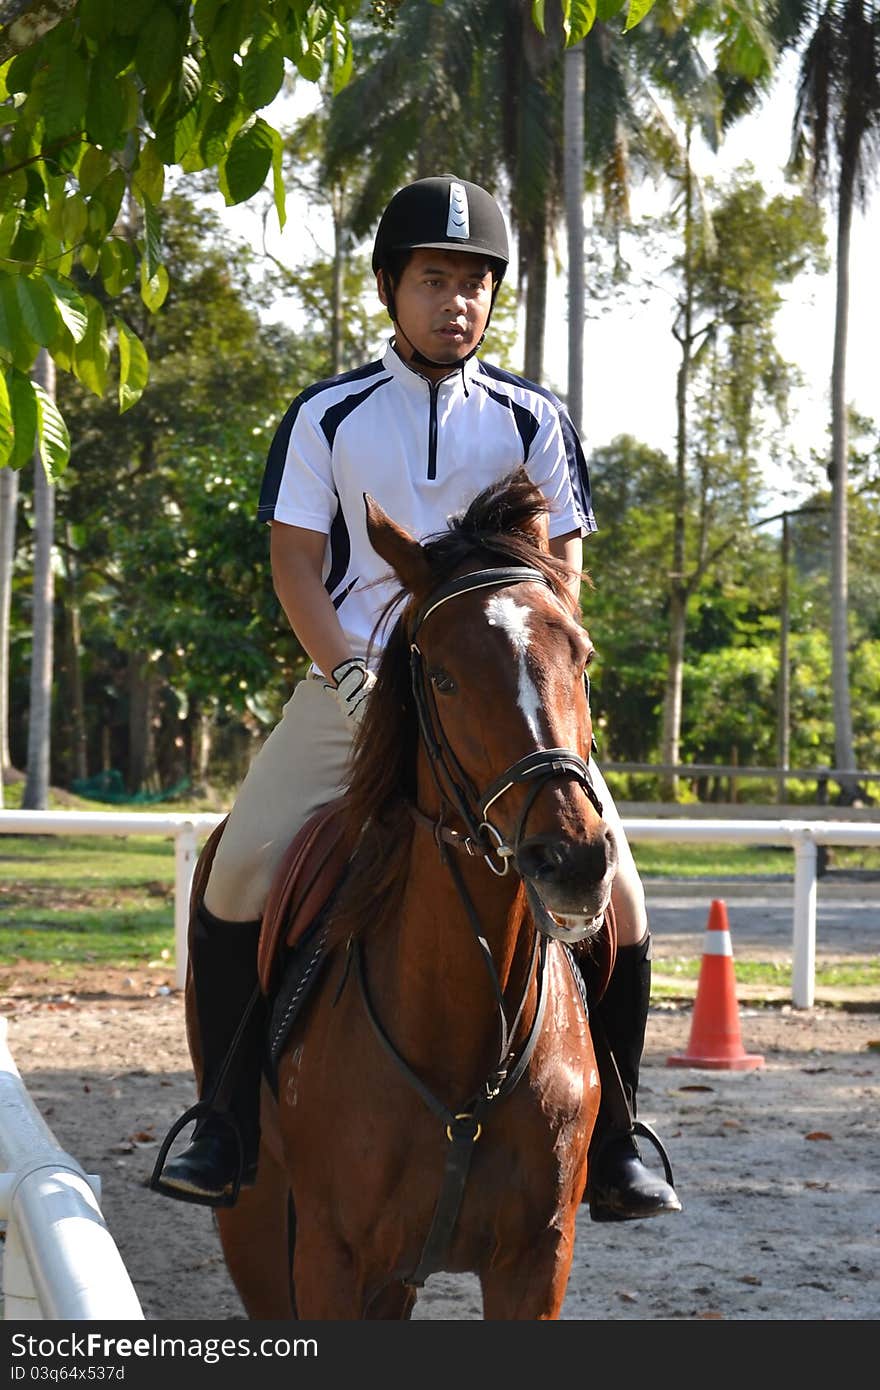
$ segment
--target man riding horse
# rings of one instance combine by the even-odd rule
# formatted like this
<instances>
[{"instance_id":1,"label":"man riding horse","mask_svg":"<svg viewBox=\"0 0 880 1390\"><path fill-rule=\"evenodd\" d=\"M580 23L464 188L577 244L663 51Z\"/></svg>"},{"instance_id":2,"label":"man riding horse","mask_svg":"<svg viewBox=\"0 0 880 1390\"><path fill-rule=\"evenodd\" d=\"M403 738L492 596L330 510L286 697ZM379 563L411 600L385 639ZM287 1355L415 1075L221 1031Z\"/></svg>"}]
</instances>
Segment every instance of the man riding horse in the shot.
<instances>
[{"instance_id":1,"label":"man riding horse","mask_svg":"<svg viewBox=\"0 0 880 1390\"><path fill-rule=\"evenodd\" d=\"M474 183L447 174L418 180L395 193L380 219L372 257L379 295L395 331L380 359L304 389L291 404L274 437L267 461L257 516L269 524L274 590L311 665L247 773L222 834L203 897L194 906L191 958L203 1068L200 1095L207 1109L186 1149L168 1160L153 1184L167 1195L214 1206L227 1201L238 1183L253 1184L259 1144L259 1105L265 1014L257 987L257 946L264 904L276 869L296 832L317 809L344 792L352 737L369 698L377 652L391 625L373 633L393 586L385 565L368 542L363 501L366 492L415 537L435 535L481 490L522 464L550 504L550 551L569 565L575 592L580 588L583 537L595 530L586 460L565 405L546 389L477 358L509 259L506 224L494 197ZM591 758L592 781L616 841L619 862L612 893L617 929L617 959L609 985L590 1017L602 1079L602 1103L590 1154L587 1196L593 1220L635 1219L681 1210L674 1188L643 1164L633 1124L650 993L651 947L643 889L619 816L603 778Z\"/></svg>"}]
</instances>

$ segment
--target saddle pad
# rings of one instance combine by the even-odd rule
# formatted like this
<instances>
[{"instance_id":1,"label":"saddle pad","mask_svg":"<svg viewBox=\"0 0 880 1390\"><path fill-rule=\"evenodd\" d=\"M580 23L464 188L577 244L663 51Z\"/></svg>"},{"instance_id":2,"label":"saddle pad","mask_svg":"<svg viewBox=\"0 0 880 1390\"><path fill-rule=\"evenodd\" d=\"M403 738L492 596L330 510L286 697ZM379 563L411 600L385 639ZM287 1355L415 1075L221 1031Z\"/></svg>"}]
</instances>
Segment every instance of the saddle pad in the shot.
<instances>
[{"instance_id":1,"label":"saddle pad","mask_svg":"<svg viewBox=\"0 0 880 1390\"><path fill-rule=\"evenodd\" d=\"M324 805L308 819L294 837L277 870L266 902L258 950L258 972L261 988L267 996L272 992L276 963L282 946L294 947L321 911L341 878L350 857L349 845L344 833L341 811L346 798L340 797Z\"/></svg>"}]
</instances>

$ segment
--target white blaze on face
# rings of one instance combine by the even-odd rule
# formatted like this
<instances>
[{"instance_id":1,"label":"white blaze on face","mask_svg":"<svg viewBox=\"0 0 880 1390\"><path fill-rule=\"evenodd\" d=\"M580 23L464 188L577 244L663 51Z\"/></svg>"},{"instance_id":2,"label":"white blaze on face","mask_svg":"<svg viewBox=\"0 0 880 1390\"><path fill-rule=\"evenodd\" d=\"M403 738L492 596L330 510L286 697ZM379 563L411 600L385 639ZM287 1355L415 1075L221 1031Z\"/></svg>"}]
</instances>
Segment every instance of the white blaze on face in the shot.
<instances>
[{"instance_id":1,"label":"white blaze on face","mask_svg":"<svg viewBox=\"0 0 880 1390\"><path fill-rule=\"evenodd\" d=\"M496 595L489 598L486 604L486 612L489 625L504 629L512 644L518 660L518 680L517 701L535 741L540 747L539 714L541 703L539 693L528 670L527 659L529 644L529 609L524 605L519 604L510 595Z\"/></svg>"}]
</instances>

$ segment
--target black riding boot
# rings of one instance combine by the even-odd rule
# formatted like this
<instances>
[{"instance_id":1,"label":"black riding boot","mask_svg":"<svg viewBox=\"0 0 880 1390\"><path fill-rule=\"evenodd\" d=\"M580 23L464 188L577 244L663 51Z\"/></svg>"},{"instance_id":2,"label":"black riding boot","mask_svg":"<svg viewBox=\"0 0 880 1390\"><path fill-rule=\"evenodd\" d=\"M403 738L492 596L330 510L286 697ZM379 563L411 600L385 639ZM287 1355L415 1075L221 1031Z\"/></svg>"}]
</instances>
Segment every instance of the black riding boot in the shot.
<instances>
[{"instance_id":1,"label":"black riding boot","mask_svg":"<svg viewBox=\"0 0 880 1390\"><path fill-rule=\"evenodd\" d=\"M149 1185L155 1190L177 1199L210 1206L234 1205L240 1186L254 1184L259 1140L259 1114L265 1026L265 1004L257 980L257 951L260 922L229 922L216 918L200 903L196 911L191 950L191 963L203 1067L199 1102L177 1120L164 1141ZM191 1142L180 1154L165 1162L176 1134L194 1119L198 1120Z\"/></svg>"},{"instance_id":2,"label":"black riding boot","mask_svg":"<svg viewBox=\"0 0 880 1390\"><path fill-rule=\"evenodd\" d=\"M651 971L651 939L649 933L639 944L618 948L615 966L604 996L591 1010L591 1027L603 1094L590 1149L586 1197L593 1221L638 1219L681 1210L681 1204L673 1188L671 1168L662 1144L651 1128L636 1118L636 1100L650 995ZM637 1134L650 1140L661 1153L667 1181L644 1165L636 1139Z\"/></svg>"}]
</instances>

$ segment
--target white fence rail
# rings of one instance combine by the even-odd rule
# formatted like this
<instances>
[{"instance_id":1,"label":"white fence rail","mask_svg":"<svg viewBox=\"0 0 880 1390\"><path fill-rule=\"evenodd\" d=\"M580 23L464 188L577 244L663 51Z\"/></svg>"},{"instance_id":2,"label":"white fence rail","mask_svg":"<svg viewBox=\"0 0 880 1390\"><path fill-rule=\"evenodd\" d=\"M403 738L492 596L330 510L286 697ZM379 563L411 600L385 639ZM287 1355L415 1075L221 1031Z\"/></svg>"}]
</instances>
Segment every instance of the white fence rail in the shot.
<instances>
[{"instance_id":1,"label":"white fence rail","mask_svg":"<svg viewBox=\"0 0 880 1390\"><path fill-rule=\"evenodd\" d=\"M0 1018L0 1216L7 1224L3 1269L3 1320L144 1320L144 1314L120 1254L107 1227L99 1205L100 1179L86 1175L77 1161L62 1150L28 1094L6 1043L7 1021Z\"/></svg>"},{"instance_id":2,"label":"white fence rail","mask_svg":"<svg viewBox=\"0 0 880 1390\"><path fill-rule=\"evenodd\" d=\"M732 843L788 845L795 854L792 963L792 1002L796 1008L812 1008L815 996L817 850L819 845L880 846L880 824L853 823L835 820L781 820L623 818L624 827L631 841L666 840L675 843ZM185 981L187 945L188 897L200 841L223 819L223 815L165 815L154 813L0 811L0 833L63 834L158 834L175 839L175 924L176 984L181 988Z\"/></svg>"}]
</instances>

